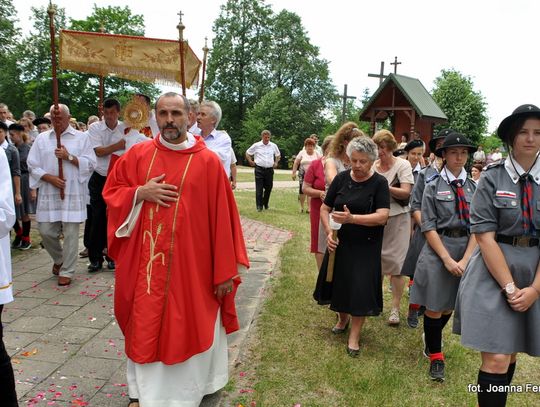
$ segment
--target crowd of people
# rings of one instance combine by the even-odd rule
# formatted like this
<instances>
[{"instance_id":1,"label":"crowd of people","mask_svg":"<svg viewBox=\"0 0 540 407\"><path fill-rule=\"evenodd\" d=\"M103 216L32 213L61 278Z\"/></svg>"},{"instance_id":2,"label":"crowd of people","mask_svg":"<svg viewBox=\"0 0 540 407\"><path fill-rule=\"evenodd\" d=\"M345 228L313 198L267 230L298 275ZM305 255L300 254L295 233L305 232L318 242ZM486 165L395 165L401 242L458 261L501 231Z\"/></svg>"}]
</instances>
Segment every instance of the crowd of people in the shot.
<instances>
[{"instance_id":1,"label":"crowd of people","mask_svg":"<svg viewBox=\"0 0 540 407\"><path fill-rule=\"evenodd\" d=\"M6 187L0 200L0 307L13 300L8 249L26 250L31 247L30 228L33 213L58 286L69 286L75 277L77 256L89 258L88 273L116 269L115 312L126 341L130 406L151 405L157 400L183 399L197 405L203 396L224 386L228 380L226 334L239 329L234 300L241 273L249 265L233 192L236 186L236 161L230 136L218 127L223 112L213 100L199 103L172 92L159 96L153 109L146 95L133 95L147 110L148 122L139 127L120 121L122 106L114 97L104 101L102 118L90 117L85 125L71 118L69 107L60 103L39 119L29 110L15 122L5 104L0 104L0 167ZM411 293L406 320L409 327L417 328L423 315L424 354L429 360L429 378L440 383L445 380L445 357L442 348L443 330L454 314L453 332L460 334L463 345L480 351L482 360L478 376L479 406L504 406L519 352L540 356L540 277L539 268L540 220L535 202L540 198L540 109L532 105L520 106L499 125L498 134L510 155L504 160L497 150L489 158L464 135L450 128L439 131L426 146L419 136L399 145L389 130L380 130L368 138L353 121L344 124L319 147L317 135L307 137L293 164L292 178L299 181L299 211L310 213L310 250L315 256L318 272L313 298L336 313L336 321L329 331L336 335L348 333L346 351L352 358L360 356L362 329L367 317L383 313L383 276L389 276L391 299L388 326L401 324L400 308L407 283ZM268 210L274 172L282 155L269 130L262 130L261 139L246 150L245 159L254 168L256 211ZM6 388L2 393L16 402L11 367L3 343L0 349L0 375ZM79 253L79 228L84 221L84 250ZM187 332L197 332L195 340Z\"/></svg>"},{"instance_id":2,"label":"crowd of people","mask_svg":"<svg viewBox=\"0 0 540 407\"><path fill-rule=\"evenodd\" d=\"M237 208L232 191L236 183L235 160L230 136L217 128L221 117L220 105L212 101L195 102L173 92L159 96L152 110L150 97L139 94L133 96L134 105L147 110L139 115L148 118L145 124L120 121L122 105L113 97L104 101L102 118L90 117L86 125L74 120L66 104L53 105L43 117L36 118L29 110L17 121L13 120L6 105L0 103L0 144L6 154L0 154L1 189L0 204L0 325L3 304L13 301L10 249L30 249L30 216L34 214L43 247L52 259L52 273L61 287L68 287L76 277L77 256L89 257L88 272L95 273L104 269L115 270L115 315L126 338L127 374L131 407L144 406L182 401L183 405L198 406L203 396L221 389L228 381L227 347L226 334L239 330L234 301L242 270L249 266ZM17 406L12 366L4 345L0 340L0 406ZM85 250L79 253L79 233L83 222ZM14 238L10 244L10 229L14 229Z\"/></svg>"},{"instance_id":3,"label":"crowd of people","mask_svg":"<svg viewBox=\"0 0 540 407\"><path fill-rule=\"evenodd\" d=\"M454 314L452 332L461 335L461 344L480 353L477 400L480 407L497 407L506 405L519 353L540 357L540 253L540 215L536 204L540 196L540 109L533 105L522 105L500 123L497 133L509 155L503 160L498 149L490 156L491 164L479 159L477 147L464 135L452 129L442 129L429 142L429 149L435 156L424 166L425 147L423 140L413 139L400 151L393 135L387 130L378 131L369 139L352 123L347 123L335 134L320 160L313 162L304 179L304 190L320 208L320 219L311 218L311 251L315 254L319 271L313 295L316 301L336 312L336 324L328 331L337 335L346 333L350 326L346 348L347 354L356 358L360 353L361 331L367 317L381 315L383 307L383 275L390 275L392 296L388 325L400 324L399 306L407 275L410 279L410 293L407 323L412 328L418 327L418 318L423 315L423 353L429 360L428 378L437 382L445 381L445 358L443 350L443 330Z\"/></svg>"}]
</instances>

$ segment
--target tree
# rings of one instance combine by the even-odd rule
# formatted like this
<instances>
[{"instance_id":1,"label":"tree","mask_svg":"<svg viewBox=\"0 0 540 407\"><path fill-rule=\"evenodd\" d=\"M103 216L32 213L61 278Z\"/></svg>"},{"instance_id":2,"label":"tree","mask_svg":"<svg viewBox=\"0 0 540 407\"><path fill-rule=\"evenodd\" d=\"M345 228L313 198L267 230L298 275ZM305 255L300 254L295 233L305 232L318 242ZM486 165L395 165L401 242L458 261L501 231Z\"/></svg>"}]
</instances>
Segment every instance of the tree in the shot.
<instances>
[{"instance_id":1,"label":"tree","mask_svg":"<svg viewBox=\"0 0 540 407\"><path fill-rule=\"evenodd\" d=\"M472 79L453 69L441 71L441 75L435 80L435 86L432 93L434 99L441 108L448 118L448 123L437 127L448 127L456 130L464 134L475 143L479 143L482 136L486 133L488 120L486 113L486 104L482 95L479 91L475 91Z\"/></svg>"},{"instance_id":2,"label":"tree","mask_svg":"<svg viewBox=\"0 0 540 407\"><path fill-rule=\"evenodd\" d=\"M23 91L21 83L19 79L20 73L17 60L17 45L19 42L20 30L16 25L17 22L15 9L11 0L0 0L0 65L2 68L0 71L0 102L7 104L12 112L19 113L23 110L24 105L20 97Z\"/></svg>"},{"instance_id":3,"label":"tree","mask_svg":"<svg viewBox=\"0 0 540 407\"><path fill-rule=\"evenodd\" d=\"M267 80L266 58L271 39L269 24L271 9L261 0L228 0L226 4L221 6L221 11L213 26L214 37L213 48L210 53L207 70L206 97L217 101L221 106L223 113L222 127L226 128L231 134L238 134L247 109L255 104L262 96L269 87Z\"/></svg>"}]
</instances>

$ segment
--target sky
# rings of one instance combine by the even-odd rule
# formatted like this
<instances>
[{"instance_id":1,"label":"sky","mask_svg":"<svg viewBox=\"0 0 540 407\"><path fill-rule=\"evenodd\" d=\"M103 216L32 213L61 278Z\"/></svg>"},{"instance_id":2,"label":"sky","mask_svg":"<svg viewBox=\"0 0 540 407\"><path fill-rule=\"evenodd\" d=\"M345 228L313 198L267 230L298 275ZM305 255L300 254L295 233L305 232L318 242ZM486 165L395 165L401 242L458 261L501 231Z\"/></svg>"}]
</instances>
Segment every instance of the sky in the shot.
<instances>
[{"instance_id":1,"label":"sky","mask_svg":"<svg viewBox=\"0 0 540 407\"><path fill-rule=\"evenodd\" d=\"M335 0L328 2L309 0L265 0L276 14L284 8L299 15L312 44L319 47L321 57L329 61L331 77L338 91L342 94L344 85L348 84L348 94L361 98L364 89L369 88L371 94L378 88L378 79L368 77L368 73L379 73L381 60L385 62L385 73L393 72L394 67L390 65L396 55L401 62L396 73L419 79L430 92L442 69L455 69L472 78L475 90L484 95L489 119L488 132L494 131L500 122L521 104L530 103L540 106L540 81L534 75L540 67L540 53L536 51L540 21L540 0L455 0L451 1L429 0L389 0L383 1ZM144 15L147 37L177 39L178 11L183 11L184 37L202 61L204 38L208 37L211 49L212 26L226 0L173 1L169 0L142 1L112 0L56 0L54 4L64 7L69 18L82 19L91 14L94 4L100 7L129 5L133 13ZM24 36L31 29L30 8L48 5L48 0L13 0Z\"/></svg>"}]
</instances>

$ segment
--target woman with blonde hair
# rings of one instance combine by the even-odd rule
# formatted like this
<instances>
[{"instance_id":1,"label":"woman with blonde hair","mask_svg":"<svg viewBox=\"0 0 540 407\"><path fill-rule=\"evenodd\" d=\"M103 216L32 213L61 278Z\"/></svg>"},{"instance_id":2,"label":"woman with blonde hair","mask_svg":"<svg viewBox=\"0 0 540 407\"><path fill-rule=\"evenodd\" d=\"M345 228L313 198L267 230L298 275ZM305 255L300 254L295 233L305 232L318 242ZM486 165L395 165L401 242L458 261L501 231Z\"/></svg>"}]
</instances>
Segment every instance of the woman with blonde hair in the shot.
<instances>
[{"instance_id":1,"label":"woman with blonde hair","mask_svg":"<svg viewBox=\"0 0 540 407\"><path fill-rule=\"evenodd\" d=\"M373 170L385 177L388 182L391 197L389 218L384 230L384 234L382 250L382 275L389 275L392 288L392 303L390 315L388 321L389 325L398 325L400 321L399 314L400 303L406 281L405 277L400 274L408 250L411 225L411 220L409 214L410 209L408 203L412 187L414 182L411 165L407 160L393 156L393 152L397 149L397 143L392 133L387 130L380 130L374 134L373 140L378 147L379 159L374 162Z\"/></svg>"}]
</instances>

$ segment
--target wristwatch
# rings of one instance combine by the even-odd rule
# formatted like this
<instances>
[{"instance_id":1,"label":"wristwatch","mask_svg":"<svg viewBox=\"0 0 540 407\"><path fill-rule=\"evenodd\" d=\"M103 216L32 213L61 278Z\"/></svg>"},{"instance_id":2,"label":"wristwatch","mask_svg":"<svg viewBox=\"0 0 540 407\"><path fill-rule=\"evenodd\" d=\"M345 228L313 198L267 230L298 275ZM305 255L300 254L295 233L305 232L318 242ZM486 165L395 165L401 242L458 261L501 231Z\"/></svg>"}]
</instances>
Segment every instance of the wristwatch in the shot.
<instances>
[{"instance_id":1,"label":"wristwatch","mask_svg":"<svg viewBox=\"0 0 540 407\"><path fill-rule=\"evenodd\" d=\"M508 295L512 295L515 293L516 289L515 284L514 282L510 282L505 285L502 291L503 291Z\"/></svg>"},{"instance_id":2,"label":"wristwatch","mask_svg":"<svg viewBox=\"0 0 540 407\"><path fill-rule=\"evenodd\" d=\"M68 154L68 161L71 162L74 160L74 156L72 154Z\"/></svg>"}]
</instances>

